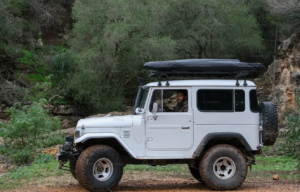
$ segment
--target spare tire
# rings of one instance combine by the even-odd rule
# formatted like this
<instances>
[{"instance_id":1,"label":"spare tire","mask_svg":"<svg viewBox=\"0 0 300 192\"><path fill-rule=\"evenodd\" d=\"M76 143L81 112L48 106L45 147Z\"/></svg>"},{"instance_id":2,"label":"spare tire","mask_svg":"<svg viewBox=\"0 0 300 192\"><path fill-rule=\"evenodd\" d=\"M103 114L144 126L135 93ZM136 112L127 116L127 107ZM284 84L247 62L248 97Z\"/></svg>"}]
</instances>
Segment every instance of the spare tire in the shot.
<instances>
[{"instance_id":1,"label":"spare tire","mask_svg":"<svg viewBox=\"0 0 300 192\"><path fill-rule=\"evenodd\" d=\"M274 104L270 102L262 102L260 105L260 125L262 129L262 141L264 145L269 146L274 144L278 135L278 117L276 108Z\"/></svg>"}]
</instances>

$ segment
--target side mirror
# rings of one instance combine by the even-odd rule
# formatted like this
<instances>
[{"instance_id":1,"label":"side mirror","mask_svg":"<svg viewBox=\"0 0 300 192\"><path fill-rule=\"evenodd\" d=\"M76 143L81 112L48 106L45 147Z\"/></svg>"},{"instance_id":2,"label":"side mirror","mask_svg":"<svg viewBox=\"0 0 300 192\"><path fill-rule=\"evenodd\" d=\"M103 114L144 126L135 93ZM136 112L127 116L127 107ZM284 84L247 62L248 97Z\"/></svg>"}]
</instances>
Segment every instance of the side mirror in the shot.
<instances>
[{"instance_id":1,"label":"side mirror","mask_svg":"<svg viewBox=\"0 0 300 192\"><path fill-rule=\"evenodd\" d=\"M156 113L158 108L158 104L157 103L153 103L153 107L152 111L154 120L158 119L157 118L157 117Z\"/></svg>"},{"instance_id":2,"label":"side mirror","mask_svg":"<svg viewBox=\"0 0 300 192\"><path fill-rule=\"evenodd\" d=\"M152 113L156 113L158 108L158 104L157 103L153 103L153 106Z\"/></svg>"}]
</instances>

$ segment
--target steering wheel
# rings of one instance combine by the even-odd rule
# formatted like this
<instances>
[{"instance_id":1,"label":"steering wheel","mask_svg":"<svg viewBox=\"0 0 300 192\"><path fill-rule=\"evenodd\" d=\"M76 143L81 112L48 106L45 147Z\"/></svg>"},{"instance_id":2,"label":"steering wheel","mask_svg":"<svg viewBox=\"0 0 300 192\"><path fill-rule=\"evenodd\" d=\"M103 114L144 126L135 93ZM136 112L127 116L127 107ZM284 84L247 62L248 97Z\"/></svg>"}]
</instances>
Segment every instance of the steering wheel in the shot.
<instances>
[{"instance_id":1,"label":"steering wheel","mask_svg":"<svg viewBox=\"0 0 300 192\"><path fill-rule=\"evenodd\" d=\"M164 108L160 106L162 105L158 104L158 110L156 111L160 112L162 112L160 111L166 112Z\"/></svg>"}]
</instances>

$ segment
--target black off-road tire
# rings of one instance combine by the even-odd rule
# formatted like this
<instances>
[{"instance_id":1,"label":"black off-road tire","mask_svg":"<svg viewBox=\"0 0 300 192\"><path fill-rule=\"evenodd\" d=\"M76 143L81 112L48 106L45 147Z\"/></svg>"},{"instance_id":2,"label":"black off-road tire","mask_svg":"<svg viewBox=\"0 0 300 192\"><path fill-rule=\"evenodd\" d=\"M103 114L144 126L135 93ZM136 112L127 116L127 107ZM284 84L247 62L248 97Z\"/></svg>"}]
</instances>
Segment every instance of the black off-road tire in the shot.
<instances>
[{"instance_id":1,"label":"black off-road tire","mask_svg":"<svg viewBox=\"0 0 300 192\"><path fill-rule=\"evenodd\" d=\"M69 161L69 166L71 173L75 179L77 179L76 176L76 162L78 161L72 160Z\"/></svg>"},{"instance_id":2,"label":"black off-road tire","mask_svg":"<svg viewBox=\"0 0 300 192\"><path fill-rule=\"evenodd\" d=\"M212 147L207 151L201 160L199 166L200 171L200 175L204 183L208 186L216 190L233 190L237 188L242 184L245 179L247 175L247 164L246 159L242 152L233 146L225 144L221 144ZM234 174L232 174L232 177L226 180L221 180L223 179L218 178L214 172L215 167L214 166L215 162L220 158L225 158L230 158L234 162L236 169Z\"/></svg>"},{"instance_id":3,"label":"black off-road tire","mask_svg":"<svg viewBox=\"0 0 300 192\"><path fill-rule=\"evenodd\" d=\"M123 166L122 161L117 151L110 147L105 145L96 145L88 148L81 153L76 164L76 176L78 181L83 187L89 191L93 192L97 192L112 191L118 184L122 177L123 173ZM93 168L95 163L101 158L105 158L111 161L113 168L112 175L105 181L100 181L96 179L93 172Z\"/></svg>"},{"instance_id":4,"label":"black off-road tire","mask_svg":"<svg viewBox=\"0 0 300 192\"><path fill-rule=\"evenodd\" d=\"M262 141L264 145L269 146L274 144L278 135L278 117L276 108L274 104L270 102L264 102L260 104L260 127L261 125L263 130L262 133Z\"/></svg>"},{"instance_id":5,"label":"black off-road tire","mask_svg":"<svg viewBox=\"0 0 300 192\"><path fill-rule=\"evenodd\" d=\"M202 181L200 174L199 169L197 169L193 167L189 164L188 163L188 167L191 174L195 179L202 183L203 183L203 179Z\"/></svg>"}]
</instances>

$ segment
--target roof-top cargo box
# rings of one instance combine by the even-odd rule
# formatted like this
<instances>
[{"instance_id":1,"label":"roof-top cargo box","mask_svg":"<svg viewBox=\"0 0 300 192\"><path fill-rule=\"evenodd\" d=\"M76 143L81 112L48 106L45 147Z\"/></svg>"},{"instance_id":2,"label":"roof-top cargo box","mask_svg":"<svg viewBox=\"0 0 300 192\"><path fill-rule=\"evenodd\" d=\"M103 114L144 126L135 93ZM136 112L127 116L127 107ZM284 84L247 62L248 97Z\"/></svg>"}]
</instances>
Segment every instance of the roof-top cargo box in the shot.
<instances>
[{"instance_id":1,"label":"roof-top cargo box","mask_svg":"<svg viewBox=\"0 0 300 192\"><path fill-rule=\"evenodd\" d=\"M259 63L249 63L241 62L235 59L187 59L185 60L179 60L163 61L145 62L144 66L146 70L150 70L152 72L149 76L156 76L160 74L166 74L169 76L193 75L231 75L246 74L258 71L264 67Z\"/></svg>"}]
</instances>

